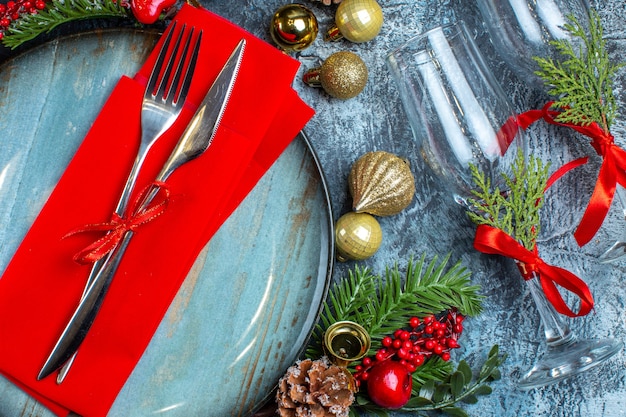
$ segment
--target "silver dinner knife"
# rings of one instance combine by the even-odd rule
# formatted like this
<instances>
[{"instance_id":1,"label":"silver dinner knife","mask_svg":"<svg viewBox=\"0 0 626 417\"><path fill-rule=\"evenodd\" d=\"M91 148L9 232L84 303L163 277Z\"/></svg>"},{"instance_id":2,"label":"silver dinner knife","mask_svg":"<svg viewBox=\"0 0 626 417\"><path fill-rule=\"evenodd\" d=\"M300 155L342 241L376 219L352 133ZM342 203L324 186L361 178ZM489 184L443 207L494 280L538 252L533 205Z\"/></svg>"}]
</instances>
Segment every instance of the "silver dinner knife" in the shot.
<instances>
[{"instance_id":1,"label":"silver dinner knife","mask_svg":"<svg viewBox=\"0 0 626 417\"><path fill-rule=\"evenodd\" d=\"M237 78L245 47L246 42L243 38L235 48L218 75L156 179L155 182L165 182L172 172L184 164L198 157L208 149L215 136ZM41 380L63 366L75 353L85 338L101 306L106 293L133 234L133 231L127 231L119 245L107 256L105 262L99 272L94 278L55 345L36 379ZM159 190L155 187L142 204L142 208L146 208Z\"/></svg>"}]
</instances>

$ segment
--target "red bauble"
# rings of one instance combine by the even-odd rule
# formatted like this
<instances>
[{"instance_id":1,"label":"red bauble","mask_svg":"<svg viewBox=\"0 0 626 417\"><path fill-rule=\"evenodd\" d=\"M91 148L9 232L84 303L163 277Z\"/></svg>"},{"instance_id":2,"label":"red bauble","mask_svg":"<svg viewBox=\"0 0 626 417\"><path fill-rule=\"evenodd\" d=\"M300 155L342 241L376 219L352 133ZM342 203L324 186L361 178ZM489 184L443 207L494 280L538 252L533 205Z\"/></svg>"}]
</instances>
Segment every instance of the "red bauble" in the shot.
<instances>
[{"instance_id":1,"label":"red bauble","mask_svg":"<svg viewBox=\"0 0 626 417\"><path fill-rule=\"evenodd\" d=\"M162 12L175 4L177 0L131 0L130 3L131 9L133 14L138 21L144 24L152 24L156 22Z\"/></svg>"},{"instance_id":2,"label":"red bauble","mask_svg":"<svg viewBox=\"0 0 626 417\"><path fill-rule=\"evenodd\" d=\"M398 409L405 405L411 397L412 383L412 376L406 367L397 361L389 360L385 360L372 367L367 378L367 391L370 398L373 402L382 407L390 409Z\"/></svg>"}]
</instances>

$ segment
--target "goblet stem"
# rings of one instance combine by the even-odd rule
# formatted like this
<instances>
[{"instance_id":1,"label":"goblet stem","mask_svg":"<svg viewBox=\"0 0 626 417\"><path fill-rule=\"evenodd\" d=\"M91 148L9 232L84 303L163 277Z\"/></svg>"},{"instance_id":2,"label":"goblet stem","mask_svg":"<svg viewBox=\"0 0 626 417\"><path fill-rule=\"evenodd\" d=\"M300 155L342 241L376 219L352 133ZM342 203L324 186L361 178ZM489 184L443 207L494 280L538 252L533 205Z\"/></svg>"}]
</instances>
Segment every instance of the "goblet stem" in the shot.
<instances>
[{"instance_id":1,"label":"goblet stem","mask_svg":"<svg viewBox=\"0 0 626 417\"><path fill-rule=\"evenodd\" d=\"M615 261L623 257L626 253L626 233L624 233L622 238L614 242L598 259L603 263L607 263ZM623 217L626 222L626 190L622 187L619 184L616 189L616 193L621 204L623 213Z\"/></svg>"},{"instance_id":2,"label":"goblet stem","mask_svg":"<svg viewBox=\"0 0 626 417\"><path fill-rule=\"evenodd\" d=\"M569 326L557 312L547 299L541 287L539 276L526 281L538 311L544 331L547 348L534 365L520 380L518 384L521 390L527 390L552 384L592 368L604 362L618 352L623 346L622 342L611 338L583 340L578 338L571 330Z\"/></svg>"},{"instance_id":3,"label":"goblet stem","mask_svg":"<svg viewBox=\"0 0 626 417\"><path fill-rule=\"evenodd\" d=\"M527 281L528 287L537 308L545 334L546 344L549 346L557 346L569 342L576 337L568 325L555 310L551 303L547 299L541 287L539 279L535 278Z\"/></svg>"}]
</instances>

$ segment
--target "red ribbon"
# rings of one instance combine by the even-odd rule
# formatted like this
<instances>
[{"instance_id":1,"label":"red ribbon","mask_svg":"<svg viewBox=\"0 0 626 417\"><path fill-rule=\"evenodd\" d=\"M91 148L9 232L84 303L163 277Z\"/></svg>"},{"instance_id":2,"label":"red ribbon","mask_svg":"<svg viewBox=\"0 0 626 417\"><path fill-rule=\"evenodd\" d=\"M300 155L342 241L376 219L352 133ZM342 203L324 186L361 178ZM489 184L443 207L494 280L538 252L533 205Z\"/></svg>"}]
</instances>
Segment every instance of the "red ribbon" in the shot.
<instances>
[{"instance_id":1,"label":"red ribbon","mask_svg":"<svg viewBox=\"0 0 626 417\"><path fill-rule=\"evenodd\" d=\"M589 157L583 157L569 162L563 165L552 174L548 179L545 189L546 190L551 187L554 183L571 170L587 163Z\"/></svg>"},{"instance_id":2,"label":"red ribbon","mask_svg":"<svg viewBox=\"0 0 626 417\"><path fill-rule=\"evenodd\" d=\"M603 157L603 161L601 165L595 187L587 207L575 232L574 236L579 246L583 246L590 241L602 225L612 203L617 184L618 183L626 188L626 151L621 148L614 142L614 138L610 133L605 131L595 122L585 126L569 123L562 123L554 120L562 112L550 109L554 102L549 102L540 110L531 110L519 115L518 120L519 126L526 130L533 123L542 119L552 124L571 128L591 139L591 144L599 155Z\"/></svg>"},{"instance_id":3,"label":"red ribbon","mask_svg":"<svg viewBox=\"0 0 626 417\"><path fill-rule=\"evenodd\" d=\"M517 135L519 131L520 127L525 128L518 120L519 115L518 117L513 116L509 117L496 134L497 141L500 147L501 155L504 155L513 141Z\"/></svg>"},{"instance_id":4,"label":"red ribbon","mask_svg":"<svg viewBox=\"0 0 626 417\"><path fill-rule=\"evenodd\" d=\"M525 280L532 279L538 276L543 290L548 300L559 313L571 317L583 316L589 313L593 307L594 303L592 295L586 283L568 270L545 263L539 256L537 250L531 251L527 249L506 233L497 228L483 224L478 226L474 242L474 248L483 253L501 255L515 259ZM580 300L580 306L577 313L570 309L558 290L557 285L575 294Z\"/></svg>"},{"instance_id":5,"label":"red ribbon","mask_svg":"<svg viewBox=\"0 0 626 417\"><path fill-rule=\"evenodd\" d=\"M150 222L165 212L170 199L170 192L167 184L160 182L153 182L143 189L126 210L131 215L122 217L115 213L113 214L112 219L108 222L92 224L88 224L73 230L66 234L62 239L79 234L90 232L107 232L105 235L76 253L73 258L74 261L81 264L88 264L93 263L101 259L115 248L128 231L134 231L142 225ZM148 195L156 189L157 193L150 203L144 207L143 204Z\"/></svg>"}]
</instances>

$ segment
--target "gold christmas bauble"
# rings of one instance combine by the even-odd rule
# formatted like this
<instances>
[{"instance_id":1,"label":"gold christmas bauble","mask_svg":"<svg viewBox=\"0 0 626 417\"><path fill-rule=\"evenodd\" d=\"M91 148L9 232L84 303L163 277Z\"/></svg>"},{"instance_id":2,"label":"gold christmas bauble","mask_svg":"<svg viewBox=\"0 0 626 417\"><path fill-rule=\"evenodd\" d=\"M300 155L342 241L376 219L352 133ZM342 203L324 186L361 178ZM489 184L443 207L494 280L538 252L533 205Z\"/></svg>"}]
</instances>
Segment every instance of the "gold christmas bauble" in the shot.
<instances>
[{"instance_id":1,"label":"gold christmas bauble","mask_svg":"<svg viewBox=\"0 0 626 417\"><path fill-rule=\"evenodd\" d=\"M337 9L335 16L335 25L326 32L326 40L337 40L345 37L350 41L357 43L367 42L377 36L382 27L384 18L381 6L374 0L343 0Z\"/></svg>"},{"instance_id":2,"label":"gold christmas bauble","mask_svg":"<svg viewBox=\"0 0 626 417\"><path fill-rule=\"evenodd\" d=\"M353 211L358 212L365 212L380 216L388 216L397 214L410 204L415 193L415 183L413 175L407 162L394 154L383 151L367 152L353 164L348 179L349 189L353 199Z\"/></svg>"},{"instance_id":3,"label":"gold christmas bauble","mask_svg":"<svg viewBox=\"0 0 626 417\"><path fill-rule=\"evenodd\" d=\"M310 86L317 87L321 87L330 95L336 98L345 99L353 98L363 90L368 80L368 71L366 66L362 59L355 53L347 51L340 51L333 54L326 59L321 67L308 70L304 75L304 82Z\"/></svg>"},{"instance_id":4,"label":"gold christmas bauble","mask_svg":"<svg viewBox=\"0 0 626 417\"><path fill-rule=\"evenodd\" d=\"M382 230L377 220L369 214L363 213L349 212L340 217L337 221L335 228L335 238L337 259L342 262L349 260L363 260L372 256L379 248L382 241Z\"/></svg>"},{"instance_id":5,"label":"gold christmas bauble","mask_svg":"<svg viewBox=\"0 0 626 417\"><path fill-rule=\"evenodd\" d=\"M311 0L313 1L317 1L322 3L323 4L327 6L329 6L332 4L337 4L341 2L341 0Z\"/></svg>"},{"instance_id":6,"label":"gold christmas bauble","mask_svg":"<svg viewBox=\"0 0 626 417\"><path fill-rule=\"evenodd\" d=\"M274 42L282 49L289 52L302 50L310 46L315 39L318 33L318 24L315 15L307 8L298 4L288 4L278 9L274 14L271 23L270 30L270 34Z\"/></svg>"}]
</instances>

